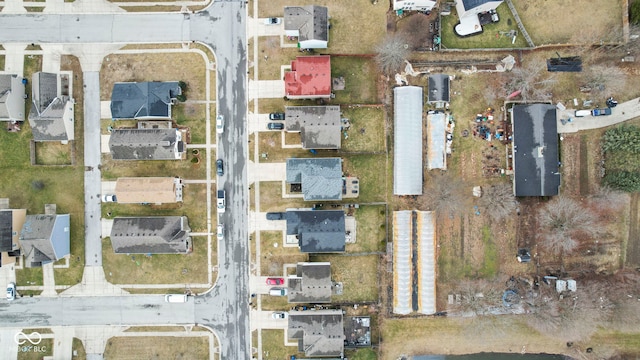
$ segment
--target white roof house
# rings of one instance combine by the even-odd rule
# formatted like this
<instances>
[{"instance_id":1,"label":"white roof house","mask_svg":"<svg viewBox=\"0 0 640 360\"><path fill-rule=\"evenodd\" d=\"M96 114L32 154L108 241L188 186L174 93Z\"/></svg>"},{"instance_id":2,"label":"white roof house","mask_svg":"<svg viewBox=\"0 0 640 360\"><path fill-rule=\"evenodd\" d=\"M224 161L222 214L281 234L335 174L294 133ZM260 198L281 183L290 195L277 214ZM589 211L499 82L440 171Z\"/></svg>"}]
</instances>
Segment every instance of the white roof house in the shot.
<instances>
[{"instance_id":1,"label":"white roof house","mask_svg":"<svg viewBox=\"0 0 640 360\"><path fill-rule=\"evenodd\" d=\"M408 86L394 88L394 185L393 195L421 195L423 191L423 151L422 136L423 123L422 119L423 107L423 87Z\"/></svg>"},{"instance_id":2,"label":"white roof house","mask_svg":"<svg viewBox=\"0 0 640 360\"><path fill-rule=\"evenodd\" d=\"M478 14L494 10L504 1L502 0L460 0L456 2L456 9L460 23L453 28L457 35L462 36L466 36L481 32L482 32L482 27L478 18Z\"/></svg>"},{"instance_id":3,"label":"white roof house","mask_svg":"<svg viewBox=\"0 0 640 360\"><path fill-rule=\"evenodd\" d=\"M431 0L393 0L393 10L395 11L399 10L410 11L424 11L422 12L431 11L435 6L437 1Z\"/></svg>"}]
</instances>

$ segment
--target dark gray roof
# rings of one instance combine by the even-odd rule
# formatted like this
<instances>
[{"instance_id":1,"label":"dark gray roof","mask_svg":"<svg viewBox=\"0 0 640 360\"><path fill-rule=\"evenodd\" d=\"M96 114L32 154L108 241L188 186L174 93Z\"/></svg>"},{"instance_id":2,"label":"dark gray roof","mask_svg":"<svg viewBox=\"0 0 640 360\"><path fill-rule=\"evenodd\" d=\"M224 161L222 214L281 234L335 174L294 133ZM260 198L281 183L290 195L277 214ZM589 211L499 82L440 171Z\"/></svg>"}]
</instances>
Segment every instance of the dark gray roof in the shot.
<instances>
[{"instance_id":1,"label":"dark gray roof","mask_svg":"<svg viewBox=\"0 0 640 360\"><path fill-rule=\"evenodd\" d=\"M184 151L180 132L176 129L116 129L111 132L109 143L110 150L114 160L173 160L182 158L180 154Z\"/></svg>"},{"instance_id":2,"label":"dark gray roof","mask_svg":"<svg viewBox=\"0 0 640 360\"><path fill-rule=\"evenodd\" d=\"M286 163L286 182L292 184L301 184L304 201L329 200L342 200L342 187L343 183L342 174L342 162L341 158L289 158Z\"/></svg>"},{"instance_id":3,"label":"dark gray roof","mask_svg":"<svg viewBox=\"0 0 640 360\"><path fill-rule=\"evenodd\" d=\"M285 121L286 131L293 132L300 132L302 141L303 148L308 149L340 149L341 145L341 129L340 106L297 106L295 107L285 107Z\"/></svg>"},{"instance_id":4,"label":"dark gray roof","mask_svg":"<svg viewBox=\"0 0 640 360\"><path fill-rule=\"evenodd\" d=\"M465 9L465 10L469 10L489 2L497 1L495 0L462 0L462 3Z\"/></svg>"},{"instance_id":5,"label":"dark gray roof","mask_svg":"<svg viewBox=\"0 0 640 360\"><path fill-rule=\"evenodd\" d=\"M117 253L148 254L146 253L157 254L188 253L192 247L190 235L190 230L187 217L183 216L167 216L165 217L119 217L114 219L110 237L115 254Z\"/></svg>"},{"instance_id":6,"label":"dark gray roof","mask_svg":"<svg viewBox=\"0 0 640 360\"><path fill-rule=\"evenodd\" d=\"M129 82L127 83L115 83L113 89L111 99L111 111L113 119L163 118L171 118L171 100L182 93L178 82Z\"/></svg>"},{"instance_id":7,"label":"dark gray roof","mask_svg":"<svg viewBox=\"0 0 640 360\"><path fill-rule=\"evenodd\" d=\"M331 356L338 357L343 355L344 347L344 331L342 310L338 309L331 310L301 311L294 310L289 312L288 328L287 332L289 339L297 339L299 344L298 347L299 351L304 352L305 356L316 357L323 357Z\"/></svg>"},{"instance_id":8,"label":"dark gray roof","mask_svg":"<svg viewBox=\"0 0 640 360\"><path fill-rule=\"evenodd\" d=\"M345 252L345 213L341 210L322 211L306 210L296 210L294 211L287 211L286 219L287 229L287 235L296 235L299 241L299 245L302 252L307 253L320 253Z\"/></svg>"},{"instance_id":9,"label":"dark gray roof","mask_svg":"<svg viewBox=\"0 0 640 360\"><path fill-rule=\"evenodd\" d=\"M13 235L13 214L11 210L0 210L0 252L12 251L13 249L12 243Z\"/></svg>"},{"instance_id":10,"label":"dark gray roof","mask_svg":"<svg viewBox=\"0 0 640 360\"><path fill-rule=\"evenodd\" d=\"M331 302L332 287L331 276L331 268L329 262L320 262L316 263L298 263L296 269L296 277L288 277L288 301L292 303L327 303Z\"/></svg>"},{"instance_id":11,"label":"dark gray roof","mask_svg":"<svg viewBox=\"0 0 640 360\"><path fill-rule=\"evenodd\" d=\"M428 83L428 102L432 103L441 101L442 102L450 102L450 80L449 75L443 74L434 74L429 76Z\"/></svg>"},{"instance_id":12,"label":"dark gray roof","mask_svg":"<svg viewBox=\"0 0 640 360\"><path fill-rule=\"evenodd\" d=\"M74 107L67 96L58 96L58 75L52 73L38 72L33 74L32 79L32 103L28 118L35 141L62 141L73 140L73 115ZM65 124L65 110L67 113L67 120L70 124Z\"/></svg>"},{"instance_id":13,"label":"dark gray roof","mask_svg":"<svg viewBox=\"0 0 640 360\"><path fill-rule=\"evenodd\" d=\"M545 104L531 104L529 105L514 105L513 110L513 141L514 153L513 157L514 169L514 192L516 196L553 196L559 194L560 176L558 170L558 140L556 110L555 105Z\"/></svg>"},{"instance_id":14,"label":"dark gray roof","mask_svg":"<svg viewBox=\"0 0 640 360\"><path fill-rule=\"evenodd\" d=\"M25 257L25 265L28 267L37 267L47 263L57 261L70 253L70 218L69 214L59 214L57 215L27 215L19 237L23 253Z\"/></svg>"},{"instance_id":15,"label":"dark gray roof","mask_svg":"<svg viewBox=\"0 0 640 360\"><path fill-rule=\"evenodd\" d=\"M308 5L310 6L292 6L284 8L284 23L285 31L298 30L299 32L299 41L315 40L328 41L328 7L320 6Z\"/></svg>"}]
</instances>

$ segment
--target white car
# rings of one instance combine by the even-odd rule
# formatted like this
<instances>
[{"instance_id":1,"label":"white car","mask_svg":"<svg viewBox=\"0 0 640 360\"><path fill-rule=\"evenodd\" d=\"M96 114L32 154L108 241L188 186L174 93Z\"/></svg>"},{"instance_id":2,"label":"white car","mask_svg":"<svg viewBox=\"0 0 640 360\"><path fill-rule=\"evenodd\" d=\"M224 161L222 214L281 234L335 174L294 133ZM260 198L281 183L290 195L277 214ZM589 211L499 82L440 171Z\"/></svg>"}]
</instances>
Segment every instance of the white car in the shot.
<instances>
[{"instance_id":1,"label":"white car","mask_svg":"<svg viewBox=\"0 0 640 360\"><path fill-rule=\"evenodd\" d=\"M102 196L102 202L117 202L117 200L116 195L113 195L107 194Z\"/></svg>"},{"instance_id":2,"label":"white car","mask_svg":"<svg viewBox=\"0 0 640 360\"><path fill-rule=\"evenodd\" d=\"M277 320L280 319L287 319L288 317L288 313L286 312L275 312L273 313L272 314L272 318Z\"/></svg>"},{"instance_id":3,"label":"white car","mask_svg":"<svg viewBox=\"0 0 640 360\"><path fill-rule=\"evenodd\" d=\"M224 131L224 119L223 115L218 115L216 118L216 131L218 134L222 134Z\"/></svg>"},{"instance_id":4,"label":"white car","mask_svg":"<svg viewBox=\"0 0 640 360\"><path fill-rule=\"evenodd\" d=\"M217 239L219 240L223 240L224 236L224 226L221 224L220 223L217 227Z\"/></svg>"},{"instance_id":5,"label":"white car","mask_svg":"<svg viewBox=\"0 0 640 360\"><path fill-rule=\"evenodd\" d=\"M281 23L281 19L276 17L272 17L270 18L266 18L264 21L265 25L278 25Z\"/></svg>"},{"instance_id":6,"label":"white car","mask_svg":"<svg viewBox=\"0 0 640 360\"><path fill-rule=\"evenodd\" d=\"M7 289L6 297L8 301L10 301L15 300L16 296L16 286L14 282L12 282L8 284Z\"/></svg>"}]
</instances>

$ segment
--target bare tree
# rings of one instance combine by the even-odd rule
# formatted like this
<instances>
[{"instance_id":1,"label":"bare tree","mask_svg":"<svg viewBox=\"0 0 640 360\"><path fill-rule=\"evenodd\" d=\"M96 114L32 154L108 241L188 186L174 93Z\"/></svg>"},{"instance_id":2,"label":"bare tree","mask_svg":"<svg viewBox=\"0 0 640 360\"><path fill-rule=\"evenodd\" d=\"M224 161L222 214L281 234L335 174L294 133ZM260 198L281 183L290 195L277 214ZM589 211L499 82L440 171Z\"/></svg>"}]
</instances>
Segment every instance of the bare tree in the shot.
<instances>
[{"instance_id":1,"label":"bare tree","mask_svg":"<svg viewBox=\"0 0 640 360\"><path fill-rule=\"evenodd\" d=\"M425 179L426 188L425 191L425 204L431 210L435 211L439 215L447 214L449 216L460 214L469 207L471 200L471 196L470 187L459 177L454 176L448 173L437 174L437 173Z\"/></svg>"},{"instance_id":2,"label":"bare tree","mask_svg":"<svg viewBox=\"0 0 640 360\"><path fill-rule=\"evenodd\" d=\"M591 87L591 91L597 95L602 94L612 94L620 92L625 89L626 79L626 74L618 67L610 65L594 65L588 67L585 72L585 86Z\"/></svg>"},{"instance_id":3,"label":"bare tree","mask_svg":"<svg viewBox=\"0 0 640 360\"><path fill-rule=\"evenodd\" d=\"M538 216L538 220L540 227L539 237L541 241L540 245L548 251L559 254L561 259L563 255L568 254L575 250L579 244L577 240L581 236L593 236L600 233L601 229L596 216L588 207L584 207L581 203L571 198L561 195L549 202L539 210Z\"/></svg>"},{"instance_id":4,"label":"bare tree","mask_svg":"<svg viewBox=\"0 0 640 360\"><path fill-rule=\"evenodd\" d=\"M391 36L387 36L383 42L376 47L377 54L375 58L378 65L381 71L386 74L389 75L399 70L405 62L411 51L406 38L403 34L396 34Z\"/></svg>"},{"instance_id":5,"label":"bare tree","mask_svg":"<svg viewBox=\"0 0 640 360\"><path fill-rule=\"evenodd\" d=\"M485 209L489 216L495 221L499 221L514 213L517 207L517 201L513 193L511 185L507 183L499 183L501 184L492 185L484 188L483 194L479 201L480 206Z\"/></svg>"},{"instance_id":6,"label":"bare tree","mask_svg":"<svg viewBox=\"0 0 640 360\"><path fill-rule=\"evenodd\" d=\"M551 97L550 90L556 82L555 74L546 71L546 64L543 60L537 59L533 59L523 66L515 67L509 75L509 79L505 87L508 93L516 91L520 91L520 95L523 100L547 100Z\"/></svg>"}]
</instances>

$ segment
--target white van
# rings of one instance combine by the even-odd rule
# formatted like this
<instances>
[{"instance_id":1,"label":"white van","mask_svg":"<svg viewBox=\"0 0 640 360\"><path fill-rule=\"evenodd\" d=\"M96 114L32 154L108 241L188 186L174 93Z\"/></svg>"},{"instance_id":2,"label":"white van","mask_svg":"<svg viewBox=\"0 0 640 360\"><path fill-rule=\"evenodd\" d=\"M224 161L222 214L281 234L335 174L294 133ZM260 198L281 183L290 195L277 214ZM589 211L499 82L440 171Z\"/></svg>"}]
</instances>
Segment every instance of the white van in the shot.
<instances>
[{"instance_id":1,"label":"white van","mask_svg":"<svg viewBox=\"0 0 640 360\"><path fill-rule=\"evenodd\" d=\"M269 295L274 296L286 296L287 294L287 289L285 288L271 288L269 291Z\"/></svg>"},{"instance_id":2,"label":"white van","mask_svg":"<svg viewBox=\"0 0 640 360\"><path fill-rule=\"evenodd\" d=\"M186 303L188 299L187 295L183 294L169 294L165 295L165 301L171 303Z\"/></svg>"},{"instance_id":3,"label":"white van","mask_svg":"<svg viewBox=\"0 0 640 360\"><path fill-rule=\"evenodd\" d=\"M580 117L591 116L591 111L589 110L576 110L575 113L575 117Z\"/></svg>"}]
</instances>

